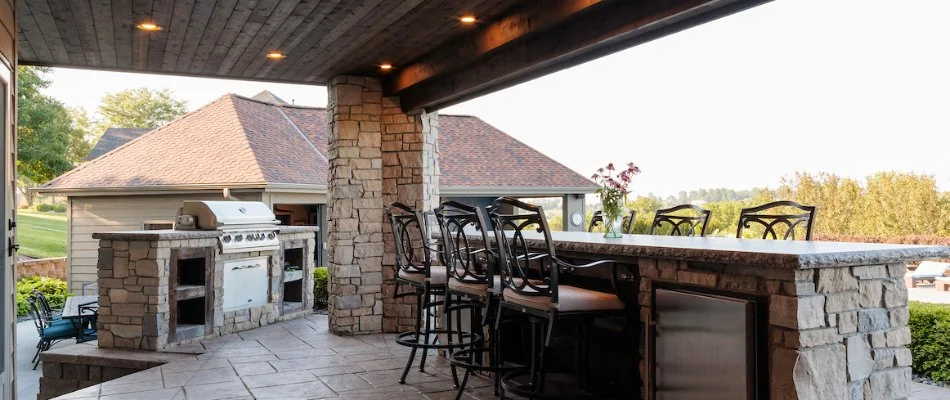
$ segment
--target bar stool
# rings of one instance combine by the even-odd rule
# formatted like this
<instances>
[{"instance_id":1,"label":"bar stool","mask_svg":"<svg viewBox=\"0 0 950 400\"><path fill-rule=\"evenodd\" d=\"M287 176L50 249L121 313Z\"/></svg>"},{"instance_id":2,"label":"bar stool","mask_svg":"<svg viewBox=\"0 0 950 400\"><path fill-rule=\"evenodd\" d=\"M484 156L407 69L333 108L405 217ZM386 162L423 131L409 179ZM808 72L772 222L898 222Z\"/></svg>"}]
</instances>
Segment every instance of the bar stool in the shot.
<instances>
[{"instance_id":1,"label":"bar stool","mask_svg":"<svg viewBox=\"0 0 950 400\"><path fill-rule=\"evenodd\" d=\"M494 335L482 339L484 326L490 332L494 332L495 319L487 317L497 305L501 290L501 276L496 274L498 258L497 251L491 249L487 224L482 209L447 200L435 212L441 230L443 257L448 268L448 282L445 308L447 336L451 344L456 340L464 345L458 350L450 349L448 357L452 366L453 381L458 389L456 399L460 399L471 374L476 371L489 372L494 375L496 396L499 391L501 374L522 369L522 365L503 362L494 341ZM470 331L462 330L462 311L469 311ZM455 368L461 368L466 371L459 385ZM481 237L479 241L469 240L469 235ZM453 326L454 314L458 315Z\"/></svg>"},{"instance_id":2,"label":"bar stool","mask_svg":"<svg viewBox=\"0 0 950 400\"><path fill-rule=\"evenodd\" d=\"M592 216L587 229L588 232L593 232L593 229L599 224L603 224L604 220L603 219L603 215L602 211L598 210L593 212Z\"/></svg>"},{"instance_id":3,"label":"bar stool","mask_svg":"<svg viewBox=\"0 0 950 400\"><path fill-rule=\"evenodd\" d=\"M811 240L816 207L802 205L792 201L776 201L754 207L741 209L736 238L743 238L743 228L750 229L754 223L760 225L765 228L760 238L765 239L773 239L792 240L796 240L795 230L804 230L805 240ZM774 209L792 209L791 213L775 213ZM779 234L783 229L784 233Z\"/></svg>"},{"instance_id":4,"label":"bar stool","mask_svg":"<svg viewBox=\"0 0 950 400\"><path fill-rule=\"evenodd\" d=\"M434 297L444 296L446 291L447 277L446 266L433 265L432 256L436 251L431 241L423 214L401 203L393 202L385 208L391 224L395 243L397 271L394 298L416 296L416 308L415 331L400 333L396 339L396 343L412 348L409 358L398 382L403 384L415 358L417 350L423 350L419 371L423 373L428 352L432 349L448 349L454 346L450 343L440 343L438 337L447 333L446 329L439 329L434 325L434 309L444 303L440 301L435 301ZM412 291L401 292L401 286L408 286Z\"/></svg>"},{"instance_id":5,"label":"bar stool","mask_svg":"<svg viewBox=\"0 0 950 400\"><path fill-rule=\"evenodd\" d=\"M616 288L617 272L615 260L603 260L581 265L567 263L556 256L549 228L541 207L525 203L513 198L500 198L494 201L491 216L499 249L503 289L497 317L501 317L503 310L519 314L531 323L529 368L525 371L508 373L500 380L504 392L534 399L577 398L604 398L617 386L608 384L599 388L591 388L588 370L587 343L583 338L587 336L587 327L598 317L626 316L625 305L615 294L595 291L559 283L560 271L612 265L611 283ZM575 376L569 386L545 390L545 383L549 375L545 368L545 354L550 350L556 325L568 322L576 322L578 340L575 349ZM541 243L539 252L529 252L529 241L536 244ZM527 239L528 231L537 231L536 240ZM497 210L508 210L512 213L502 213Z\"/></svg>"},{"instance_id":6,"label":"bar stool","mask_svg":"<svg viewBox=\"0 0 950 400\"><path fill-rule=\"evenodd\" d=\"M704 236L707 224L711 214L710 211L694 205L688 204L684 204L669 208L657 210L649 233L653 235L658 228L662 229L664 225L670 225L670 236ZM688 210L685 215L681 211Z\"/></svg>"},{"instance_id":7,"label":"bar stool","mask_svg":"<svg viewBox=\"0 0 950 400\"><path fill-rule=\"evenodd\" d=\"M623 216L621 224L622 233L628 234L632 234L636 217L636 210L629 210L627 215Z\"/></svg>"}]
</instances>

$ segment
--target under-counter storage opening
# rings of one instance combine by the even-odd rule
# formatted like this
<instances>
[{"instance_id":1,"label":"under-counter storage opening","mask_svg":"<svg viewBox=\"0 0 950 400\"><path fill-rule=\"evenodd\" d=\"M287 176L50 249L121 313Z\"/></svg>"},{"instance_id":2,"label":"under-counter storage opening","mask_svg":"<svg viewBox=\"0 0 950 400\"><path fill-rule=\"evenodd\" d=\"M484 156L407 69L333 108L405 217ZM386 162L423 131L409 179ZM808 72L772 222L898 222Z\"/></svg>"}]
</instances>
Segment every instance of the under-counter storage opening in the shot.
<instances>
[{"instance_id":1,"label":"under-counter storage opening","mask_svg":"<svg viewBox=\"0 0 950 400\"><path fill-rule=\"evenodd\" d=\"M210 332L210 322L213 318L213 303L210 294L214 290L209 286L213 279L213 248L180 248L171 250L169 285L169 341L173 342L203 336Z\"/></svg>"},{"instance_id":2,"label":"under-counter storage opening","mask_svg":"<svg viewBox=\"0 0 950 400\"><path fill-rule=\"evenodd\" d=\"M302 309L304 304L303 281L303 274L305 263L304 248L288 248L283 251L283 273L281 307L281 314L285 313L298 311Z\"/></svg>"}]
</instances>

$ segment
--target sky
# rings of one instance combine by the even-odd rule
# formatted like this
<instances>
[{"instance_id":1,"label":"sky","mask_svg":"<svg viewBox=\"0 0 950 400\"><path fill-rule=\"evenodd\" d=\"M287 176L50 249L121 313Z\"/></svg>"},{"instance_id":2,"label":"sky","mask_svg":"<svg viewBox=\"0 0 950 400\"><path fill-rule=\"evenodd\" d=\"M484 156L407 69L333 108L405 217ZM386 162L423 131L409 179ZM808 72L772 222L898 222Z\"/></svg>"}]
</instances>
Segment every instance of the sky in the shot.
<instances>
[{"instance_id":1,"label":"sky","mask_svg":"<svg viewBox=\"0 0 950 400\"><path fill-rule=\"evenodd\" d=\"M943 17L950 14L950 2L943 0L909 0L898 5L884 0L778 0L759 7L448 108L440 113L475 115L587 177L606 163L635 162L643 171L632 183L633 194L671 195L683 190L724 187L740 190L775 186L796 172L827 172L859 179L879 171L899 171L933 175L943 191L950 189L950 28ZM230 92L249 97L265 89L295 104L326 106L327 95L325 87L63 69L54 69L48 93L70 106L84 107L92 113L105 93L141 86L171 89L191 110Z\"/></svg>"}]
</instances>

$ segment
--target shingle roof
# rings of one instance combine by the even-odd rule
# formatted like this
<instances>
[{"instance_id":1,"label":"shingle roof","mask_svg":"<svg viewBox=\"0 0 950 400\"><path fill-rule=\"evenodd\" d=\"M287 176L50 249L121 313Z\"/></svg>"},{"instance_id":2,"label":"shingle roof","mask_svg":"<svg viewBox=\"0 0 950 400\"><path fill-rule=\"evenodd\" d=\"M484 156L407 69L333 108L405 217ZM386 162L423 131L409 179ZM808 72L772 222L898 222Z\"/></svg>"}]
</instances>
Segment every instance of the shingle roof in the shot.
<instances>
[{"instance_id":1,"label":"shingle roof","mask_svg":"<svg viewBox=\"0 0 950 400\"><path fill-rule=\"evenodd\" d=\"M264 186L270 184L325 186L327 175L327 118L325 109L288 105L274 95L252 99L229 94L168 124L138 137L42 186L41 191L77 189L130 189L159 186L221 185ZM440 153L441 187L472 188L571 188L591 192L595 187L591 181L481 120L472 116L440 115L439 149Z\"/></svg>"},{"instance_id":2,"label":"shingle roof","mask_svg":"<svg viewBox=\"0 0 950 400\"><path fill-rule=\"evenodd\" d=\"M117 147L154 129L155 128L120 128L115 127L109 128L105 131L87 156L85 161L90 161L101 156Z\"/></svg>"},{"instance_id":3,"label":"shingle roof","mask_svg":"<svg viewBox=\"0 0 950 400\"><path fill-rule=\"evenodd\" d=\"M531 147L474 116L448 115L439 114L439 166L441 170L440 186L467 187L528 187L532 188L545 187L587 187L596 188L593 182Z\"/></svg>"}]
</instances>

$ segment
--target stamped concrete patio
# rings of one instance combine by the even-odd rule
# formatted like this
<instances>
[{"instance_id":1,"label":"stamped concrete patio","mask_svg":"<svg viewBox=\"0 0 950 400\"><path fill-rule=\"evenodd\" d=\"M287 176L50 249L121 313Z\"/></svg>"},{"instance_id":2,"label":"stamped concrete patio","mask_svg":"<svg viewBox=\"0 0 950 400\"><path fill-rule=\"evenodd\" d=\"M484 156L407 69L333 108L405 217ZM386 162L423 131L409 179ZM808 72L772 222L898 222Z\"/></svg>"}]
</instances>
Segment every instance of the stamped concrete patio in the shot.
<instances>
[{"instance_id":1,"label":"stamped concrete patio","mask_svg":"<svg viewBox=\"0 0 950 400\"><path fill-rule=\"evenodd\" d=\"M411 370L405 386L397 383L409 350L393 342L395 335L373 335L342 337L329 333L327 316L313 315L307 317L226 336L203 342L204 353L127 376L62 396L57 399L147 400L172 399L379 399L454 399L450 370L446 360L431 353L424 373L419 372L417 367ZM494 399L489 381L482 379L470 379L465 399Z\"/></svg>"},{"instance_id":2,"label":"stamped concrete patio","mask_svg":"<svg viewBox=\"0 0 950 400\"><path fill-rule=\"evenodd\" d=\"M306 317L214 339L193 346L204 353L87 388L56 398L75 400L121 400L308 399L378 399L397 400L420 399L454 399L456 391L452 389L450 370L445 359L430 354L425 373L419 373L417 366L411 370L405 386L396 383L409 350L393 342L394 335L373 335L342 337L329 333L327 317L322 314ZM950 398L950 389L913 383L911 400L934 400ZM494 399L489 381L477 377L470 379L464 399Z\"/></svg>"}]
</instances>

